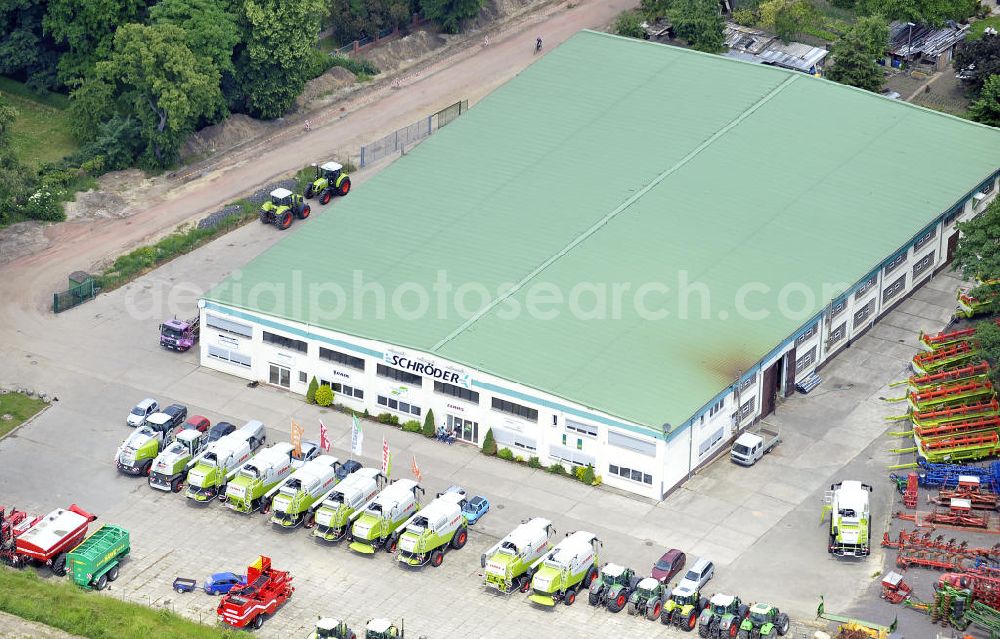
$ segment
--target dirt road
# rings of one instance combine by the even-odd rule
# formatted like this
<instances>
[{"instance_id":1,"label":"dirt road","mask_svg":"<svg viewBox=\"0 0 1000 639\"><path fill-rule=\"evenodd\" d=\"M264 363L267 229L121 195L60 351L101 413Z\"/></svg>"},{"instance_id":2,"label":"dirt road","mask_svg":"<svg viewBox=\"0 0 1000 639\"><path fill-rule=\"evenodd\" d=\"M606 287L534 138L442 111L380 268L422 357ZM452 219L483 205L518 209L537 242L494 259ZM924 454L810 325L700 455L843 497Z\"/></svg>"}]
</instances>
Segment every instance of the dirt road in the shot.
<instances>
[{"instance_id":1,"label":"dirt road","mask_svg":"<svg viewBox=\"0 0 1000 639\"><path fill-rule=\"evenodd\" d=\"M124 219L67 221L45 228L49 247L0 267L0 287L6 318L1 325L10 328L14 314L22 317L13 324L28 328L41 316L46 316L53 290L65 284L68 273L91 266L159 236L190 219L195 219L274 177L293 171L312 161L321 160L338 150L354 148L464 98L474 103L539 58L532 53L536 35L542 36L549 51L581 29L606 25L616 14L636 4L635 0L580 0L549 5L517 24L490 31L490 45L474 44L417 71L411 71L397 90L388 82L363 92L321 114L313 115L313 129L307 134L296 126L265 148L247 148L230 155L207 175L177 186L164 201L152 201L145 210Z\"/></svg>"}]
</instances>

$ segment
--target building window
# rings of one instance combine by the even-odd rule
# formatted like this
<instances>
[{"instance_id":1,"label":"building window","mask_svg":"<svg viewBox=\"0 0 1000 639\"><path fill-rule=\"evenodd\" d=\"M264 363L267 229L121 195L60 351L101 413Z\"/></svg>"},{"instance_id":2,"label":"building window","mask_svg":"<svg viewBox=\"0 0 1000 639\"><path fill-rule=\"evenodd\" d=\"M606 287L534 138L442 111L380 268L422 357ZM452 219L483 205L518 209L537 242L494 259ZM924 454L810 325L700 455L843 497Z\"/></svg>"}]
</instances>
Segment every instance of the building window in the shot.
<instances>
[{"instance_id":1,"label":"building window","mask_svg":"<svg viewBox=\"0 0 1000 639\"><path fill-rule=\"evenodd\" d=\"M609 464L609 473L618 477L645 484L652 485L652 476L639 470L613 464Z\"/></svg>"},{"instance_id":2,"label":"building window","mask_svg":"<svg viewBox=\"0 0 1000 639\"><path fill-rule=\"evenodd\" d=\"M982 194L987 195L993 191L995 187L995 182L991 179L984 184L979 190Z\"/></svg>"},{"instance_id":3,"label":"building window","mask_svg":"<svg viewBox=\"0 0 1000 639\"><path fill-rule=\"evenodd\" d=\"M866 294L870 290L874 287L877 281L877 275L873 275L871 278L864 283L856 290L855 295L855 300L858 300Z\"/></svg>"},{"instance_id":4,"label":"building window","mask_svg":"<svg viewBox=\"0 0 1000 639\"><path fill-rule=\"evenodd\" d=\"M518 416L528 420L537 422L538 416L538 410L504 400L494 397L492 400L492 409Z\"/></svg>"},{"instance_id":5,"label":"building window","mask_svg":"<svg viewBox=\"0 0 1000 639\"><path fill-rule=\"evenodd\" d=\"M813 364L815 362L817 353L817 347L814 347L796 360L796 372L798 373L803 371Z\"/></svg>"},{"instance_id":6,"label":"building window","mask_svg":"<svg viewBox=\"0 0 1000 639\"><path fill-rule=\"evenodd\" d=\"M285 349L297 351L303 353L307 352L307 342L263 331L263 341Z\"/></svg>"},{"instance_id":7,"label":"building window","mask_svg":"<svg viewBox=\"0 0 1000 639\"><path fill-rule=\"evenodd\" d=\"M363 359L323 347L319 348L319 357L323 359L344 365L361 371L365 371L365 363Z\"/></svg>"},{"instance_id":8,"label":"building window","mask_svg":"<svg viewBox=\"0 0 1000 639\"><path fill-rule=\"evenodd\" d=\"M384 396L380 395L377 398L377 403L390 409L399 412L409 415L420 416L421 414L421 408L415 405Z\"/></svg>"},{"instance_id":9,"label":"building window","mask_svg":"<svg viewBox=\"0 0 1000 639\"><path fill-rule=\"evenodd\" d=\"M916 241L914 244L914 254L936 237L937 232L937 228L935 227L929 231L918 239Z\"/></svg>"},{"instance_id":10,"label":"building window","mask_svg":"<svg viewBox=\"0 0 1000 639\"><path fill-rule=\"evenodd\" d=\"M614 446L633 451L647 456L656 457L656 446L655 442L651 442L633 437L614 431L608 430L608 444Z\"/></svg>"},{"instance_id":11,"label":"building window","mask_svg":"<svg viewBox=\"0 0 1000 639\"><path fill-rule=\"evenodd\" d=\"M442 382L434 381L434 390L439 393L448 395L474 403L479 405L479 396L478 392L459 386Z\"/></svg>"},{"instance_id":12,"label":"building window","mask_svg":"<svg viewBox=\"0 0 1000 639\"><path fill-rule=\"evenodd\" d=\"M251 368L251 357L237 352L209 345L208 350L208 355L213 358L242 366L247 368Z\"/></svg>"},{"instance_id":13,"label":"building window","mask_svg":"<svg viewBox=\"0 0 1000 639\"><path fill-rule=\"evenodd\" d=\"M379 376L395 380L400 382L417 386L422 385L422 378L418 375L381 364L377 364L377 373Z\"/></svg>"},{"instance_id":14,"label":"building window","mask_svg":"<svg viewBox=\"0 0 1000 639\"><path fill-rule=\"evenodd\" d=\"M456 437L461 440L469 443L478 444L478 423L472 421L448 414L446 420L448 428L454 432Z\"/></svg>"},{"instance_id":15,"label":"building window","mask_svg":"<svg viewBox=\"0 0 1000 639\"><path fill-rule=\"evenodd\" d=\"M905 285L906 275L904 274L884 290L882 297L883 303L896 295L904 289Z\"/></svg>"},{"instance_id":16,"label":"building window","mask_svg":"<svg viewBox=\"0 0 1000 639\"><path fill-rule=\"evenodd\" d=\"M577 438L576 443L577 441L576 446L577 450L582 450L583 448L583 441L581 438Z\"/></svg>"},{"instance_id":17,"label":"building window","mask_svg":"<svg viewBox=\"0 0 1000 639\"><path fill-rule=\"evenodd\" d=\"M299 379L300 383L307 383L307 375L305 371L300 371L299 374Z\"/></svg>"},{"instance_id":18,"label":"building window","mask_svg":"<svg viewBox=\"0 0 1000 639\"><path fill-rule=\"evenodd\" d=\"M960 204L956 206L948 213L943 222L944 225L948 225L955 221L962 213L964 210L964 204Z\"/></svg>"},{"instance_id":19,"label":"building window","mask_svg":"<svg viewBox=\"0 0 1000 639\"><path fill-rule=\"evenodd\" d=\"M724 403L724 399L725 398L721 399L712 406L709 411L709 418L714 417L718 412L722 410Z\"/></svg>"},{"instance_id":20,"label":"building window","mask_svg":"<svg viewBox=\"0 0 1000 639\"><path fill-rule=\"evenodd\" d=\"M847 299L843 299L839 301L832 304L831 309L831 319L836 317L846 310L847 304Z\"/></svg>"},{"instance_id":21,"label":"building window","mask_svg":"<svg viewBox=\"0 0 1000 639\"><path fill-rule=\"evenodd\" d=\"M251 326L246 325L210 314L206 314L206 325L212 328L239 335L248 338L252 338L253 332Z\"/></svg>"},{"instance_id":22,"label":"building window","mask_svg":"<svg viewBox=\"0 0 1000 639\"><path fill-rule=\"evenodd\" d=\"M929 269L933 264L935 255L935 251L932 251L916 262L913 268L913 277L915 282L918 276Z\"/></svg>"},{"instance_id":23,"label":"building window","mask_svg":"<svg viewBox=\"0 0 1000 639\"><path fill-rule=\"evenodd\" d=\"M817 333L819 324L815 322L815 324L797 338L796 339L796 345L800 345L804 343L812 337Z\"/></svg>"},{"instance_id":24,"label":"building window","mask_svg":"<svg viewBox=\"0 0 1000 639\"><path fill-rule=\"evenodd\" d=\"M699 458L703 457L703 456L724 438L724 428L720 428L708 436L699 444Z\"/></svg>"},{"instance_id":25,"label":"building window","mask_svg":"<svg viewBox=\"0 0 1000 639\"><path fill-rule=\"evenodd\" d=\"M565 426L566 430L575 432L590 437L596 438L598 433L597 427L567 419L565 421Z\"/></svg>"},{"instance_id":26,"label":"building window","mask_svg":"<svg viewBox=\"0 0 1000 639\"><path fill-rule=\"evenodd\" d=\"M286 388L290 388L290 370L287 368L280 365L270 364L269 367L269 382L270 384Z\"/></svg>"},{"instance_id":27,"label":"building window","mask_svg":"<svg viewBox=\"0 0 1000 639\"><path fill-rule=\"evenodd\" d=\"M743 404L738 411L737 418L738 423L741 423L754 413L755 405L755 398L751 397L748 401Z\"/></svg>"},{"instance_id":28,"label":"building window","mask_svg":"<svg viewBox=\"0 0 1000 639\"><path fill-rule=\"evenodd\" d=\"M322 386L329 386L337 394L358 399L364 399L364 393L362 389L339 383L321 379L318 383Z\"/></svg>"},{"instance_id":29,"label":"building window","mask_svg":"<svg viewBox=\"0 0 1000 639\"><path fill-rule=\"evenodd\" d=\"M908 253L909 252L905 251L900 254L887 263L883 268L883 272L886 276L889 274L905 262L907 258Z\"/></svg>"},{"instance_id":30,"label":"building window","mask_svg":"<svg viewBox=\"0 0 1000 639\"><path fill-rule=\"evenodd\" d=\"M834 344L838 342L844 338L846 334L846 321L831 332L829 338L829 343Z\"/></svg>"},{"instance_id":31,"label":"building window","mask_svg":"<svg viewBox=\"0 0 1000 639\"><path fill-rule=\"evenodd\" d=\"M854 318L853 325L855 330L874 312L875 306L875 300L871 300L868 304L854 314Z\"/></svg>"},{"instance_id":32,"label":"building window","mask_svg":"<svg viewBox=\"0 0 1000 639\"><path fill-rule=\"evenodd\" d=\"M755 371L753 374L745 379L740 383L737 390L741 393L746 391L752 386L756 383L757 374Z\"/></svg>"}]
</instances>

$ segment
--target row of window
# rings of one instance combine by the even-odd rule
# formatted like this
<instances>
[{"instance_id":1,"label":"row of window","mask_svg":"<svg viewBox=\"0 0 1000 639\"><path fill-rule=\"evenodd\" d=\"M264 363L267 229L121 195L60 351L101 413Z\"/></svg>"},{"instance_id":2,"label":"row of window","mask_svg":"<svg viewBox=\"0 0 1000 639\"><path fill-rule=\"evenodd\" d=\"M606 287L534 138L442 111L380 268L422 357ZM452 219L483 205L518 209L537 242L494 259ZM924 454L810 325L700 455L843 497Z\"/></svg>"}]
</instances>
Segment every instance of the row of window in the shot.
<instances>
[{"instance_id":1,"label":"row of window","mask_svg":"<svg viewBox=\"0 0 1000 639\"><path fill-rule=\"evenodd\" d=\"M709 410L709 418L713 417L720 411L721 411L724 405L724 397L715 403Z\"/></svg>"},{"instance_id":2,"label":"row of window","mask_svg":"<svg viewBox=\"0 0 1000 639\"><path fill-rule=\"evenodd\" d=\"M648 485L652 485L652 476L639 470L613 464L609 464L609 474L636 482Z\"/></svg>"},{"instance_id":3,"label":"row of window","mask_svg":"<svg viewBox=\"0 0 1000 639\"><path fill-rule=\"evenodd\" d=\"M356 357L337 351L329 349L321 346L318 353L320 358L362 371L365 371L365 363L364 359Z\"/></svg>"},{"instance_id":4,"label":"row of window","mask_svg":"<svg viewBox=\"0 0 1000 639\"><path fill-rule=\"evenodd\" d=\"M495 397L492 400L492 408L496 410L514 415L528 420L537 422L538 418L538 410Z\"/></svg>"},{"instance_id":5,"label":"row of window","mask_svg":"<svg viewBox=\"0 0 1000 639\"><path fill-rule=\"evenodd\" d=\"M930 268L933 264L935 255L935 251L932 251L916 262L913 268L913 277L915 282L917 277Z\"/></svg>"},{"instance_id":6,"label":"row of window","mask_svg":"<svg viewBox=\"0 0 1000 639\"><path fill-rule=\"evenodd\" d=\"M209 345L208 349L208 355L210 357L249 368L251 367L251 357L238 352Z\"/></svg>"},{"instance_id":7,"label":"row of window","mask_svg":"<svg viewBox=\"0 0 1000 639\"><path fill-rule=\"evenodd\" d=\"M307 342L287 337L264 331L263 334L263 341L285 349L297 351L303 353L307 353L308 347Z\"/></svg>"},{"instance_id":8,"label":"row of window","mask_svg":"<svg viewBox=\"0 0 1000 639\"><path fill-rule=\"evenodd\" d=\"M438 381L434 381L434 390L439 393L452 396L479 405L479 393L470 389L455 385Z\"/></svg>"},{"instance_id":9,"label":"row of window","mask_svg":"<svg viewBox=\"0 0 1000 639\"><path fill-rule=\"evenodd\" d=\"M377 398L377 403L392 410L419 417L421 414L421 408L415 405L384 396L380 395Z\"/></svg>"},{"instance_id":10,"label":"row of window","mask_svg":"<svg viewBox=\"0 0 1000 639\"><path fill-rule=\"evenodd\" d=\"M884 303L901 292L905 288L906 274L904 274L884 289L882 296L882 301Z\"/></svg>"},{"instance_id":11,"label":"row of window","mask_svg":"<svg viewBox=\"0 0 1000 639\"><path fill-rule=\"evenodd\" d=\"M385 364L377 364L377 375L403 383L418 386L422 386L422 379L419 375L384 365Z\"/></svg>"},{"instance_id":12,"label":"row of window","mask_svg":"<svg viewBox=\"0 0 1000 639\"><path fill-rule=\"evenodd\" d=\"M796 345L800 345L804 343L814 336L818 332L819 324L818 322L811 326L808 330L801 334L796 340Z\"/></svg>"},{"instance_id":13,"label":"row of window","mask_svg":"<svg viewBox=\"0 0 1000 639\"><path fill-rule=\"evenodd\" d=\"M364 399L364 393L363 389L358 388L336 382L332 382L328 380L320 379L319 384L331 387L332 390L337 394L362 400Z\"/></svg>"},{"instance_id":14,"label":"row of window","mask_svg":"<svg viewBox=\"0 0 1000 639\"><path fill-rule=\"evenodd\" d=\"M796 373L800 373L808 368L816 361L817 353L817 347L813 346L811 349L801 356L797 358L795 365L796 365Z\"/></svg>"}]
</instances>

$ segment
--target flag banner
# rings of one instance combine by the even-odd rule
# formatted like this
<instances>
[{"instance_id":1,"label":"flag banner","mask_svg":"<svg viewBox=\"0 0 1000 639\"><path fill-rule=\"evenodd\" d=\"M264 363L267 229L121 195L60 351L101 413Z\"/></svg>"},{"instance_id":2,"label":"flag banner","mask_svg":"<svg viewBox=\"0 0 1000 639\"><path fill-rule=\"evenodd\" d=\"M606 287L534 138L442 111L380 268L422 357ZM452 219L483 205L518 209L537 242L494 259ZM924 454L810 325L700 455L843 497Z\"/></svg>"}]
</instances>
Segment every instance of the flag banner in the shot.
<instances>
[{"instance_id":1,"label":"flag banner","mask_svg":"<svg viewBox=\"0 0 1000 639\"><path fill-rule=\"evenodd\" d=\"M353 418L351 449L353 455L361 456L362 454L363 433L361 425L356 415Z\"/></svg>"},{"instance_id":2,"label":"flag banner","mask_svg":"<svg viewBox=\"0 0 1000 639\"><path fill-rule=\"evenodd\" d=\"M422 482L422 475L420 471L416 461L415 456L412 456L412 463L411 470L413 475L418 482Z\"/></svg>"},{"instance_id":3,"label":"flag banner","mask_svg":"<svg viewBox=\"0 0 1000 639\"><path fill-rule=\"evenodd\" d=\"M320 427L320 447L324 452L329 452L331 448L331 443L329 439L328 431L323 422L319 419Z\"/></svg>"},{"instance_id":4,"label":"flag banner","mask_svg":"<svg viewBox=\"0 0 1000 639\"><path fill-rule=\"evenodd\" d=\"M301 456L301 448L302 436L304 432L304 428L297 424L293 418L291 421L291 442L294 448L294 455L297 457Z\"/></svg>"},{"instance_id":5,"label":"flag banner","mask_svg":"<svg viewBox=\"0 0 1000 639\"><path fill-rule=\"evenodd\" d=\"M384 475L388 478L389 476L389 460L390 456L389 451L389 446L387 440L383 435L382 452L382 464L381 469Z\"/></svg>"}]
</instances>

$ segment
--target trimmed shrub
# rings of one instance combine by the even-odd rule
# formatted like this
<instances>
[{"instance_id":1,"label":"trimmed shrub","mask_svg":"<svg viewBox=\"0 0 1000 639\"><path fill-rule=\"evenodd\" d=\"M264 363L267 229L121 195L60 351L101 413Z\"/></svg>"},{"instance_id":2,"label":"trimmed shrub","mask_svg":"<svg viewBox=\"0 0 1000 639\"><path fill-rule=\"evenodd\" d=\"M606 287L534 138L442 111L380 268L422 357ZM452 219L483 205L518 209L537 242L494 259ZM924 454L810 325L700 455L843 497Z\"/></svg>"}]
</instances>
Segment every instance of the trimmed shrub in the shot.
<instances>
[{"instance_id":1,"label":"trimmed shrub","mask_svg":"<svg viewBox=\"0 0 1000 639\"><path fill-rule=\"evenodd\" d=\"M514 461L514 454L510 449L506 448L501 448L497 453L497 457L509 461Z\"/></svg>"},{"instance_id":2,"label":"trimmed shrub","mask_svg":"<svg viewBox=\"0 0 1000 639\"><path fill-rule=\"evenodd\" d=\"M534 469L543 468L539 458L536 456L532 456L528 459L527 464L528 466Z\"/></svg>"},{"instance_id":3,"label":"trimmed shrub","mask_svg":"<svg viewBox=\"0 0 1000 639\"><path fill-rule=\"evenodd\" d=\"M492 430L490 427L487 432L484 438L482 450L483 454L490 456L497 455L497 447Z\"/></svg>"},{"instance_id":4,"label":"trimmed shrub","mask_svg":"<svg viewBox=\"0 0 1000 639\"><path fill-rule=\"evenodd\" d=\"M514 457L514 461L518 463L524 463L525 461L524 457L518 455Z\"/></svg>"},{"instance_id":5,"label":"trimmed shrub","mask_svg":"<svg viewBox=\"0 0 1000 639\"><path fill-rule=\"evenodd\" d=\"M434 438L436 434L436 427L434 417L433 410L429 409L426 414L422 431L424 436L428 438Z\"/></svg>"},{"instance_id":6,"label":"trimmed shrub","mask_svg":"<svg viewBox=\"0 0 1000 639\"><path fill-rule=\"evenodd\" d=\"M415 420L409 420L402 425L402 430L406 432L417 433L422 432L422 427L419 421Z\"/></svg>"},{"instance_id":7,"label":"trimmed shrub","mask_svg":"<svg viewBox=\"0 0 1000 639\"><path fill-rule=\"evenodd\" d=\"M308 386L306 396L306 401L311 404L315 404L316 400L315 396L319 386L316 376L313 376Z\"/></svg>"},{"instance_id":8,"label":"trimmed shrub","mask_svg":"<svg viewBox=\"0 0 1000 639\"><path fill-rule=\"evenodd\" d=\"M574 466L572 469L573 476L579 481L584 481L583 479L584 467L580 466Z\"/></svg>"},{"instance_id":9,"label":"trimmed shrub","mask_svg":"<svg viewBox=\"0 0 1000 639\"><path fill-rule=\"evenodd\" d=\"M399 425L399 420L397 416L388 412L384 412L377 415L377 421L383 424L392 425Z\"/></svg>"},{"instance_id":10,"label":"trimmed shrub","mask_svg":"<svg viewBox=\"0 0 1000 639\"><path fill-rule=\"evenodd\" d=\"M593 466L588 464L583 470L581 481L589 485L596 485L595 480L597 480Z\"/></svg>"},{"instance_id":11,"label":"trimmed shrub","mask_svg":"<svg viewBox=\"0 0 1000 639\"><path fill-rule=\"evenodd\" d=\"M334 392L330 386L324 385L318 387L314 395L315 403L326 408L334 402Z\"/></svg>"},{"instance_id":12,"label":"trimmed shrub","mask_svg":"<svg viewBox=\"0 0 1000 639\"><path fill-rule=\"evenodd\" d=\"M564 466L560 463L554 463L548 467L548 471L553 474L560 475L567 475L567 472Z\"/></svg>"}]
</instances>

